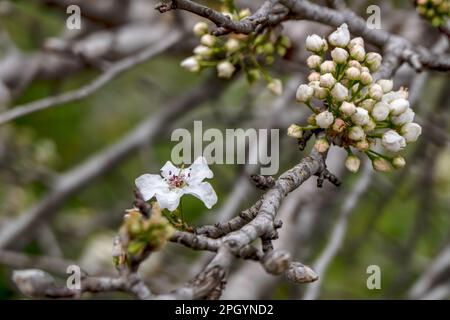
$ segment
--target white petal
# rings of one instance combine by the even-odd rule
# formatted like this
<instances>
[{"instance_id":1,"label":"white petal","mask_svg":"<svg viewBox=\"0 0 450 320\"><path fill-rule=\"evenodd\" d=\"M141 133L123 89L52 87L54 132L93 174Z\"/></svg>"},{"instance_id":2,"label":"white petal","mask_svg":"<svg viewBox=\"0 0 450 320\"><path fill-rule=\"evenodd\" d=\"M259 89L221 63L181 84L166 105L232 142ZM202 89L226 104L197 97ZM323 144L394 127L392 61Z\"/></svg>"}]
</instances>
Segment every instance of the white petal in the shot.
<instances>
[{"instance_id":1,"label":"white petal","mask_svg":"<svg viewBox=\"0 0 450 320\"><path fill-rule=\"evenodd\" d=\"M213 177L213 173L209 168L206 159L202 156L196 159L190 167L185 169L185 178L186 182L190 185L195 185L201 183L205 178L209 179Z\"/></svg>"},{"instance_id":2,"label":"white petal","mask_svg":"<svg viewBox=\"0 0 450 320\"><path fill-rule=\"evenodd\" d=\"M183 189L186 194L190 194L196 197L202 201L209 210L214 204L216 204L218 199L216 194L214 190L211 185L207 182L202 182L202 183L195 185L191 185L187 186Z\"/></svg>"},{"instance_id":3,"label":"white petal","mask_svg":"<svg viewBox=\"0 0 450 320\"><path fill-rule=\"evenodd\" d=\"M153 197L157 192L165 192L168 188L168 184L162 179L160 175L150 174L145 174L138 177L135 181L136 186L139 190L143 197L146 202Z\"/></svg>"},{"instance_id":4,"label":"white petal","mask_svg":"<svg viewBox=\"0 0 450 320\"><path fill-rule=\"evenodd\" d=\"M167 179L171 176L175 174L175 175L179 175L180 171L180 168L178 168L175 166L169 161L167 161L165 165L161 168L161 175L165 178Z\"/></svg>"},{"instance_id":5,"label":"white petal","mask_svg":"<svg viewBox=\"0 0 450 320\"><path fill-rule=\"evenodd\" d=\"M176 210L179 205L181 196L185 193L180 189L176 188L172 188L174 189L167 190L166 192L159 192L156 194L156 198L160 207L163 209L166 208L170 211L172 211Z\"/></svg>"}]
</instances>

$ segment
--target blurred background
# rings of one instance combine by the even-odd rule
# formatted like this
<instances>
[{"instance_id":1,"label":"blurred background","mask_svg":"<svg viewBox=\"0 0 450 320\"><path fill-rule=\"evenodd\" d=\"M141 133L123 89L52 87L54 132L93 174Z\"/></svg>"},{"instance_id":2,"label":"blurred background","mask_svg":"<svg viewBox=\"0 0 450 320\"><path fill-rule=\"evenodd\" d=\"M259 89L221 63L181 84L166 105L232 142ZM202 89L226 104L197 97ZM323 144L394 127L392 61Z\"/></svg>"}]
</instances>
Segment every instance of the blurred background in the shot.
<instances>
[{"instance_id":1,"label":"blurred background","mask_svg":"<svg viewBox=\"0 0 450 320\"><path fill-rule=\"evenodd\" d=\"M309 151L299 152L295 141L284 134L291 123L303 123L309 114L307 108L295 102L295 90L307 77L305 39L310 34L328 35L332 28L310 21L291 21L283 24L283 33L291 39L292 47L284 58L278 58L270 69L270 74L283 81L284 91L281 96L271 95L263 81L248 84L243 74L228 81L217 80L214 70L193 74L180 67L180 62L191 54L198 41L190 30L200 18L186 12L157 13L152 0L70 0L2 0L0 4L0 112L86 86L111 67L149 48L159 48L143 62L118 74L87 96L0 125L0 243L28 213L39 215L22 234L0 250L0 299L23 299L11 279L12 270L46 266L48 270L65 278L65 269L57 268L66 261L74 261L93 275L115 274L111 256L113 238L121 224L124 210L132 207L134 179L144 173L156 173L169 158L175 142L170 141L171 132L177 128L193 129L193 120L203 120L203 128L280 128L280 173L298 163ZM386 299L428 298L445 299L450 298L450 205L449 74L433 72L417 73L405 64L394 76L394 89L404 86L410 89L410 102L424 131L419 141L408 146L405 155L407 167L392 173L376 173L366 164L358 174L350 174L343 167L345 153L332 147L328 160L329 167L344 183L338 188L329 185L317 190L314 178L290 195L283 204L278 216L285 222L275 247L288 249L295 259L313 267L322 279L311 285L294 285L282 278L267 275L257 262L235 261L223 298L242 299ZM187 197L183 204L187 220L193 226L227 220L251 204L261 195L248 177L256 168L244 165L211 165L215 175L211 182L220 200L210 212L195 198ZM416 13L413 1L346 1L349 8L367 18L366 8L374 3L380 6L382 28L439 52L448 51L448 40ZM182 246L169 243L163 250L151 255L139 270L153 291L163 293L178 287L197 273L211 257L210 253L195 252ZM69 4L79 4L82 15L82 30L68 30L66 9ZM366 285L369 265L378 265L381 271L381 290L369 290ZM130 298L124 294L112 293L99 295L84 294L83 298ZM256 9L262 1L237 1L239 7ZM172 42L171 31L182 26L188 33ZM202 1L217 8L219 1Z\"/></svg>"}]
</instances>

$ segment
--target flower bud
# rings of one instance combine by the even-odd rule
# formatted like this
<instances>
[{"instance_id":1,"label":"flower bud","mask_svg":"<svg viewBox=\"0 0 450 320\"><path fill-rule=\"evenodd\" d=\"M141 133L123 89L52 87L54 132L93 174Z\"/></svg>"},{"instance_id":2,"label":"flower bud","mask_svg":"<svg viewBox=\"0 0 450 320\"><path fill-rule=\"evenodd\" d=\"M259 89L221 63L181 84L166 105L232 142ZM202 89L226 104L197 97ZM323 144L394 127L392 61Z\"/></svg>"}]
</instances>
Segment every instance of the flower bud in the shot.
<instances>
[{"instance_id":1,"label":"flower bud","mask_svg":"<svg viewBox=\"0 0 450 320\"><path fill-rule=\"evenodd\" d=\"M185 59L180 63L180 66L192 72L198 72L200 69L200 65L198 61L195 57L189 57Z\"/></svg>"},{"instance_id":2,"label":"flower bud","mask_svg":"<svg viewBox=\"0 0 450 320\"><path fill-rule=\"evenodd\" d=\"M381 64L382 58L380 54L373 52L369 52L366 56L366 57L365 61L370 70L373 72L377 71Z\"/></svg>"},{"instance_id":3,"label":"flower bud","mask_svg":"<svg viewBox=\"0 0 450 320\"><path fill-rule=\"evenodd\" d=\"M380 85L376 84L372 84L369 90L369 96L373 99L378 101L382 98L383 94L383 91Z\"/></svg>"},{"instance_id":4,"label":"flower bud","mask_svg":"<svg viewBox=\"0 0 450 320\"><path fill-rule=\"evenodd\" d=\"M328 90L326 88L320 87L320 85L314 87L314 97L315 97L320 100L324 99L326 98L328 94Z\"/></svg>"},{"instance_id":5,"label":"flower bud","mask_svg":"<svg viewBox=\"0 0 450 320\"><path fill-rule=\"evenodd\" d=\"M405 138L398 134L396 131L392 130L388 130L383 134L382 139L382 144L385 149L391 152L397 152L403 149L406 145L406 143Z\"/></svg>"},{"instance_id":6,"label":"flower bud","mask_svg":"<svg viewBox=\"0 0 450 320\"><path fill-rule=\"evenodd\" d=\"M355 145L355 146L359 151L364 152L368 150L369 150L370 146L369 142L365 139L365 140L358 141Z\"/></svg>"},{"instance_id":7,"label":"flower bud","mask_svg":"<svg viewBox=\"0 0 450 320\"><path fill-rule=\"evenodd\" d=\"M312 82L315 81L319 81L320 79L320 73L316 72L312 72L308 77L308 81Z\"/></svg>"},{"instance_id":8,"label":"flower bud","mask_svg":"<svg viewBox=\"0 0 450 320\"><path fill-rule=\"evenodd\" d=\"M233 74L235 70L235 67L228 61L222 61L224 62L220 62L217 66L218 77L222 78L226 78L226 79L230 78Z\"/></svg>"},{"instance_id":9,"label":"flower bud","mask_svg":"<svg viewBox=\"0 0 450 320\"><path fill-rule=\"evenodd\" d=\"M374 130L375 129L377 125L375 121L371 118L369 118L369 122L365 125L363 126L363 130L366 132L370 132Z\"/></svg>"},{"instance_id":10,"label":"flower bud","mask_svg":"<svg viewBox=\"0 0 450 320\"><path fill-rule=\"evenodd\" d=\"M366 54L364 47L358 45L354 45L350 50L350 53L351 57L360 62L364 61Z\"/></svg>"},{"instance_id":11,"label":"flower bud","mask_svg":"<svg viewBox=\"0 0 450 320\"><path fill-rule=\"evenodd\" d=\"M413 122L415 115L414 110L413 112L411 108L408 108L406 111L401 114L397 116L393 116L391 117L391 121L394 125L398 126Z\"/></svg>"},{"instance_id":12,"label":"flower bud","mask_svg":"<svg viewBox=\"0 0 450 320\"><path fill-rule=\"evenodd\" d=\"M344 115L349 116L353 115L356 111L356 105L355 107L354 103L350 103L346 101L344 101L340 107L340 110Z\"/></svg>"},{"instance_id":13,"label":"flower bud","mask_svg":"<svg viewBox=\"0 0 450 320\"><path fill-rule=\"evenodd\" d=\"M318 114L317 114L315 119L318 126L325 129L329 127L333 124L334 120L334 117L332 113L328 111L324 111Z\"/></svg>"},{"instance_id":14,"label":"flower bud","mask_svg":"<svg viewBox=\"0 0 450 320\"><path fill-rule=\"evenodd\" d=\"M390 172L392 169L390 163L385 159L380 157L376 157L372 162L373 167L376 171L385 172Z\"/></svg>"},{"instance_id":15,"label":"flower bud","mask_svg":"<svg viewBox=\"0 0 450 320\"><path fill-rule=\"evenodd\" d=\"M352 140L357 141L363 140L365 138L365 134L362 128L358 126L354 126L349 129L348 137Z\"/></svg>"},{"instance_id":16,"label":"flower bud","mask_svg":"<svg viewBox=\"0 0 450 320\"><path fill-rule=\"evenodd\" d=\"M321 139L317 139L315 142L314 147L319 153L323 153L327 151L329 148L329 144L327 140L323 138Z\"/></svg>"},{"instance_id":17,"label":"flower bud","mask_svg":"<svg viewBox=\"0 0 450 320\"><path fill-rule=\"evenodd\" d=\"M401 156L397 156L392 159L392 164L394 168L398 169L403 168L406 164L406 163L405 159Z\"/></svg>"},{"instance_id":18,"label":"flower bud","mask_svg":"<svg viewBox=\"0 0 450 320\"><path fill-rule=\"evenodd\" d=\"M306 49L309 51L317 53L325 49L326 43L326 41L322 38L319 36L315 34L312 35L307 37L306 42Z\"/></svg>"},{"instance_id":19,"label":"flower bud","mask_svg":"<svg viewBox=\"0 0 450 320\"><path fill-rule=\"evenodd\" d=\"M194 34L198 36L201 36L207 33L208 33L208 27L207 23L203 22L199 22L194 25L193 30Z\"/></svg>"},{"instance_id":20,"label":"flower bud","mask_svg":"<svg viewBox=\"0 0 450 320\"><path fill-rule=\"evenodd\" d=\"M332 129L335 132L340 133L344 131L346 126L345 121L339 118L336 118L333 124Z\"/></svg>"},{"instance_id":21,"label":"flower bud","mask_svg":"<svg viewBox=\"0 0 450 320\"><path fill-rule=\"evenodd\" d=\"M328 61L324 61L320 66L320 71L322 74L329 73L334 73L336 69L336 65L334 61L326 60Z\"/></svg>"},{"instance_id":22,"label":"flower bud","mask_svg":"<svg viewBox=\"0 0 450 320\"><path fill-rule=\"evenodd\" d=\"M216 37L209 34L206 34L202 36L200 41L201 43L202 44L206 46L211 47L216 43Z\"/></svg>"},{"instance_id":23,"label":"flower bud","mask_svg":"<svg viewBox=\"0 0 450 320\"><path fill-rule=\"evenodd\" d=\"M281 95L283 91L283 88L282 83L280 79L272 79L267 86L268 89L272 92L277 95Z\"/></svg>"},{"instance_id":24,"label":"flower bud","mask_svg":"<svg viewBox=\"0 0 450 320\"><path fill-rule=\"evenodd\" d=\"M359 46L364 47L364 41L362 37L357 37L352 39L351 39L348 45L348 46L350 49L354 47L355 46Z\"/></svg>"},{"instance_id":25,"label":"flower bud","mask_svg":"<svg viewBox=\"0 0 450 320\"><path fill-rule=\"evenodd\" d=\"M372 83L373 79L370 73L368 72L361 72L360 79L360 80L363 85L368 85Z\"/></svg>"},{"instance_id":26,"label":"flower bud","mask_svg":"<svg viewBox=\"0 0 450 320\"><path fill-rule=\"evenodd\" d=\"M390 110L388 105L384 102L378 102L374 107L371 113L373 117L376 121L383 121L387 119L389 115Z\"/></svg>"},{"instance_id":27,"label":"flower bud","mask_svg":"<svg viewBox=\"0 0 450 320\"><path fill-rule=\"evenodd\" d=\"M294 138L301 138L303 134L303 128L295 124L292 124L287 130L287 135Z\"/></svg>"},{"instance_id":28,"label":"flower bud","mask_svg":"<svg viewBox=\"0 0 450 320\"><path fill-rule=\"evenodd\" d=\"M346 75L348 79L353 80L359 80L361 74L358 68L354 67L351 67L346 70Z\"/></svg>"},{"instance_id":29,"label":"flower bud","mask_svg":"<svg viewBox=\"0 0 450 320\"><path fill-rule=\"evenodd\" d=\"M377 85L378 83L381 87L383 91L383 93L387 93L391 91L393 88L393 81L391 80L385 79L381 79L377 81Z\"/></svg>"},{"instance_id":30,"label":"flower bud","mask_svg":"<svg viewBox=\"0 0 450 320\"><path fill-rule=\"evenodd\" d=\"M323 59L320 56L316 55L312 55L308 57L306 61L307 65L310 69L315 69L319 68L321 64Z\"/></svg>"},{"instance_id":31,"label":"flower bud","mask_svg":"<svg viewBox=\"0 0 450 320\"><path fill-rule=\"evenodd\" d=\"M421 134L422 130L421 126L416 123L406 123L406 124L402 126L401 131L402 136L405 138L406 142L411 143L417 141L418 138Z\"/></svg>"},{"instance_id":32,"label":"flower bud","mask_svg":"<svg viewBox=\"0 0 450 320\"><path fill-rule=\"evenodd\" d=\"M361 70L361 65L358 61L354 60L350 60L348 64L348 67L354 67L358 69L359 70Z\"/></svg>"},{"instance_id":33,"label":"flower bud","mask_svg":"<svg viewBox=\"0 0 450 320\"><path fill-rule=\"evenodd\" d=\"M361 107L365 109L370 112L372 111L374 106L376 103L376 101L372 99L366 99L362 101L361 101L359 105Z\"/></svg>"},{"instance_id":34,"label":"flower bud","mask_svg":"<svg viewBox=\"0 0 450 320\"><path fill-rule=\"evenodd\" d=\"M336 81L332 74L330 73L326 73L320 76L320 86L326 88L331 88L335 85Z\"/></svg>"},{"instance_id":35,"label":"flower bud","mask_svg":"<svg viewBox=\"0 0 450 320\"><path fill-rule=\"evenodd\" d=\"M336 48L331 51L331 55L334 62L337 63L341 64L346 62L349 56L348 52L344 49L340 48Z\"/></svg>"},{"instance_id":36,"label":"flower bud","mask_svg":"<svg viewBox=\"0 0 450 320\"><path fill-rule=\"evenodd\" d=\"M397 116L405 112L409 107L409 105L410 105L408 100L402 98L392 101L389 105L389 107L392 115Z\"/></svg>"},{"instance_id":37,"label":"flower bud","mask_svg":"<svg viewBox=\"0 0 450 320\"><path fill-rule=\"evenodd\" d=\"M347 99L348 97L348 89L341 84L340 83L336 83L331 91L331 93L334 99L338 101L343 101Z\"/></svg>"},{"instance_id":38,"label":"flower bud","mask_svg":"<svg viewBox=\"0 0 450 320\"><path fill-rule=\"evenodd\" d=\"M201 57L207 58L208 57L212 54L212 52L211 48L208 47L203 45L198 45L200 46L195 47L193 51L194 53L195 54Z\"/></svg>"},{"instance_id":39,"label":"flower bud","mask_svg":"<svg viewBox=\"0 0 450 320\"><path fill-rule=\"evenodd\" d=\"M297 101L302 102L306 102L310 101L314 93L314 89L311 87L305 84L301 84L298 88L296 92L296 97Z\"/></svg>"},{"instance_id":40,"label":"flower bud","mask_svg":"<svg viewBox=\"0 0 450 320\"><path fill-rule=\"evenodd\" d=\"M367 110L357 106L356 111L351 117L351 118L353 122L354 123L359 126L363 126L369 123L370 119L369 115Z\"/></svg>"},{"instance_id":41,"label":"flower bud","mask_svg":"<svg viewBox=\"0 0 450 320\"><path fill-rule=\"evenodd\" d=\"M339 47L346 47L350 41L350 35L347 24L344 23L333 32L328 38L329 42L334 46Z\"/></svg>"},{"instance_id":42,"label":"flower bud","mask_svg":"<svg viewBox=\"0 0 450 320\"><path fill-rule=\"evenodd\" d=\"M355 173L359 170L361 161L360 160L359 158L353 155L349 155L346 159L345 164L346 167L350 172Z\"/></svg>"},{"instance_id":43,"label":"flower bud","mask_svg":"<svg viewBox=\"0 0 450 320\"><path fill-rule=\"evenodd\" d=\"M240 45L238 40L234 39L235 38L231 38L226 42L225 46L228 53L233 53L239 50Z\"/></svg>"}]
</instances>

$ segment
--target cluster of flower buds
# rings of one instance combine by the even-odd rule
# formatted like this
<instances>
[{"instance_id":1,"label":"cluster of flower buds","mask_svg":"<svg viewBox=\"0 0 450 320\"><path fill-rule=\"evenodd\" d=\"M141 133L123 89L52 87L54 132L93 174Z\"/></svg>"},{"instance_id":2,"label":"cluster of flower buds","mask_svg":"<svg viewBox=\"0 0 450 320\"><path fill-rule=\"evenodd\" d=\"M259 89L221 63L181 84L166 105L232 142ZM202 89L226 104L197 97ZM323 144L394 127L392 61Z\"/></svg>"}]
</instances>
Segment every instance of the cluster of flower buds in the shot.
<instances>
[{"instance_id":1,"label":"cluster of flower buds","mask_svg":"<svg viewBox=\"0 0 450 320\"><path fill-rule=\"evenodd\" d=\"M429 20L434 27L438 27L444 24L450 17L450 0L416 0L416 8L418 13L422 16Z\"/></svg>"},{"instance_id":2,"label":"cluster of flower buds","mask_svg":"<svg viewBox=\"0 0 450 320\"><path fill-rule=\"evenodd\" d=\"M192 72L198 72L203 69L212 68L216 68L218 77L228 79L235 73L237 69L242 69L246 73L247 79L250 83L262 78L267 81L267 88L272 92L278 95L282 93L282 83L279 79L273 78L267 73L263 66L273 64L277 55L281 57L285 55L290 45L289 39L279 33L279 28L267 28L260 34L256 34L252 33L248 35L238 34L231 33L222 37L217 37L209 33L208 25L204 22L198 22L193 29L194 33L200 38L200 44L193 51L194 55L185 59L181 62L181 66ZM221 12L231 19L237 21L247 18L251 14L249 9L245 9L238 12L234 9L230 11Z\"/></svg>"},{"instance_id":3,"label":"cluster of flower buds","mask_svg":"<svg viewBox=\"0 0 450 320\"><path fill-rule=\"evenodd\" d=\"M421 127L413 122L415 114L409 106L408 97L408 92L402 88L397 91L393 91L393 81L385 79L373 80L373 73L379 69L382 58L380 54L373 52L366 53L363 38L357 38L351 39L347 25L343 24L327 38L329 42L317 35L308 36L305 47L314 54L307 58L307 65L312 71L308 78L309 84L301 84L298 88L296 95L298 101L306 104L314 113L308 120L308 126L302 127L294 124L288 130L288 135L300 139L305 130L321 130L327 133L326 138L316 140L315 147L319 152L325 152L329 147L330 142L347 150L348 154L345 166L352 172L358 172L361 160L355 155L354 151L365 153L372 161L373 167L379 171L389 171L393 168L399 168L405 166L405 159L397 154L409 143L415 142L421 133Z\"/></svg>"}]
</instances>

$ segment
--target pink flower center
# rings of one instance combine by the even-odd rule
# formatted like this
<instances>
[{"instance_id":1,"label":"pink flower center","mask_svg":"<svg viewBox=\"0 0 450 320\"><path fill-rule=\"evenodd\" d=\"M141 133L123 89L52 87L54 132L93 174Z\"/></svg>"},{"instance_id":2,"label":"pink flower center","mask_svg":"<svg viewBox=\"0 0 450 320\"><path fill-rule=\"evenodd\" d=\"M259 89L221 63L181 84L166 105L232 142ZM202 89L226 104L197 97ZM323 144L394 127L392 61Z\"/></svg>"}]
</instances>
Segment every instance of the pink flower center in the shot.
<instances>
[{"instance_id":1,"label":"pink flower center","mask_svg":"<svg viewBox=\"0 0 450 320\"><path fill-rule=\"evenodd\" d=\"M167 182L171 187L180 188L184 186L186 182L186 177L185 172L184 174L183 170L180 170L178 174L176 174L171 171L169 171L169 177L165 179ZM190 172L188 172L187 175L187 177L190 177Z\"/></svg>"}]
</instances>

